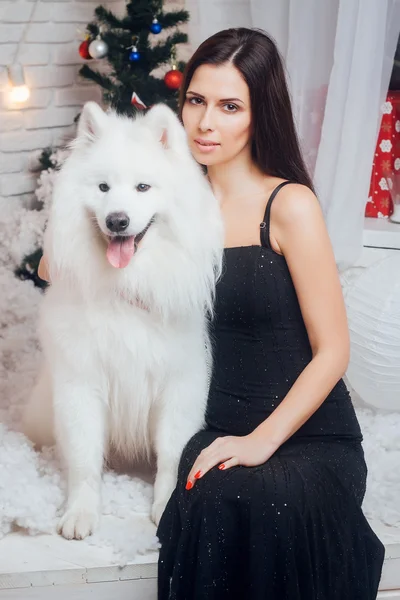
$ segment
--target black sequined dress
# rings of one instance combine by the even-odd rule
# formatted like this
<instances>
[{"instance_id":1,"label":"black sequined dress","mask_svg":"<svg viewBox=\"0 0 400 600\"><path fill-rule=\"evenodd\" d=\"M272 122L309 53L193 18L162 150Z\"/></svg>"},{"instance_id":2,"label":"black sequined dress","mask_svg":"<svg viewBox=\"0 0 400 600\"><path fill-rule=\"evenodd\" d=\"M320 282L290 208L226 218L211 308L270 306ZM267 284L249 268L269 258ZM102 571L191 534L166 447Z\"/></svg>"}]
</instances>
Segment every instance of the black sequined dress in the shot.
<instances>
[{"instance_id":1,"label":"black sequined dress","mask_svg":"<svg viewBox=\"0 0 400 600\"><path fill-rule=\"evenodd\" d=\"M200 451L218 437L226 435L243 436L254 430L282 400L313 356L293 283L284 257L274 252L269 243L270 205L282 185L273 192L268 204L261 234L261 246L226 248L224 273L217 286L216 315L213 323L214 365L206 419L207 427L191 438L182 454L177 486L162 517L158 530L161 545L158 578L158 600L372 600L376 598L384 554L384 547L371 529L361 509L365 491L367 471L361 444L362 434L344 381L339 381L318 410L265 464L252 468L239 466L223 471L215 467L197 482L192 490L185 490L187 476Z\"/></svg>"}]
</instances>

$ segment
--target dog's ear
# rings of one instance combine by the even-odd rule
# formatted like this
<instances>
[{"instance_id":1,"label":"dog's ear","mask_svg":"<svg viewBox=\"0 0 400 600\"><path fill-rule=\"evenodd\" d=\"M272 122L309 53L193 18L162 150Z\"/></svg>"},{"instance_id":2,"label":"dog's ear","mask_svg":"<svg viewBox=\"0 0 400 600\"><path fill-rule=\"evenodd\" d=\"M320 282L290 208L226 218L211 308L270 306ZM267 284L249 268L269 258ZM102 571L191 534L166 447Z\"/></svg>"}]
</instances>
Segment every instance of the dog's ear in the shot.
<instances>
[{"instance_id":1,"label":"dog's ear","mask_svg":"<svg viewBox=\"0 0 400 600\"><path fill-rule=\"evenodd\" d=\"M94 141L95 139L99 137L106 127L108 118L106 114L96 102L88 101L83 108L79 120L77 134L77 140L81 141L90 142Z\"/></svg>"},{"instance_id":2,"label":"dog's ear","mask_svg":"<svg viewBox=\"0 0 400 600\"><path fill-rule=\"evenodd\" d=\"M167 105L159 103L161 104L154 105L147 113L144 118L145 122L153 131L157 139L165 149L169 149L188 152L188 148L185 130L174 112Z\"/></svg>"}]
</instances>

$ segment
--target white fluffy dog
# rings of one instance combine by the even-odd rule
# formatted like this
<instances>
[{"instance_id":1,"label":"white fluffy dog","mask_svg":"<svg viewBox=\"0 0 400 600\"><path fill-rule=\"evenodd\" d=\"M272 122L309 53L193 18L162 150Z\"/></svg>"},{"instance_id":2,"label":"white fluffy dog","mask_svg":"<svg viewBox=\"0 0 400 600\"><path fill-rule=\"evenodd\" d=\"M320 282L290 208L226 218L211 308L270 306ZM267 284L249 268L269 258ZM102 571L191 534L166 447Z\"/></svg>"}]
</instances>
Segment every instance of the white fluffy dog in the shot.
<instances>
[{"instance_id":1,"label":"white fluffy dog","mask_svg":"<svg viewBox=\"0 0 400 600\"><path fill-rule=\"evenodd\" d=\"M68 472L68 498L58 529L66 538L83 538L92 532L99 518L101 477L104 457L113 449L129 459L156 455L157 463L152 518L157 524L175 485L180 455L189 438L203 426L209 380L210 360L207 324L222 258L223 232L219 208L201 169L191 156L183 128L172 111L164 105L156 105L145 115L132 119L105 112L92 101L84 106L72 151L57 177L44 247L52 282L43 299L39 328L44 357L43 368L25 415L25 432L38 445L58 444Z\"/></svg>"}]
</instances>

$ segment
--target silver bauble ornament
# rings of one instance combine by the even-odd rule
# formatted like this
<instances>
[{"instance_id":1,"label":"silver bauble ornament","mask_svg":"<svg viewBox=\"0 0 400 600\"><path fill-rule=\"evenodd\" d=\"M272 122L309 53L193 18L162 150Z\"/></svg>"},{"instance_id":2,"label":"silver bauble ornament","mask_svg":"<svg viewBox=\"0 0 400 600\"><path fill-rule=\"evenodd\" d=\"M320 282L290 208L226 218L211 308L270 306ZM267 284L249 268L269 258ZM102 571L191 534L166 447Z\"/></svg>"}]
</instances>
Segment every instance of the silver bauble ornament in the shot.
<instances>
[{"instance_id":1,"label":"silver bauble ornament","mask_svg":"<svg viewBox=\"0 0 400 600\"><path fill-rule=\"evenodd\" d=\"M100 38L97 38L91 42L88 49L90 56L95 59L100 59L106 56L108 51L108 46L105 41Z\"/></svg>"}]
</instances>

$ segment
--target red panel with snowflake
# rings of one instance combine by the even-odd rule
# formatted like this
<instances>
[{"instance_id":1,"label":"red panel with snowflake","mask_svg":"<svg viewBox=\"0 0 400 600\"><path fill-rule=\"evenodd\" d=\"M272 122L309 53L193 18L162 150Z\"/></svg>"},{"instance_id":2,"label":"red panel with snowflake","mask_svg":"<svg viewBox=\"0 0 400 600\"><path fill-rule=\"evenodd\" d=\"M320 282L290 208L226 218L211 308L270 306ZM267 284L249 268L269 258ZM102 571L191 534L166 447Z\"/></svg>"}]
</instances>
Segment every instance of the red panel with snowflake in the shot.
<instances>
[{"instance_id":1,"label":"red panel with snowflake","mask_svg":"<svg viewBox=\"0 0 400 600\"><path fill-rule=\"evenodd\" d=\"M369 217L388 218L393 212L393 203L391 194L391 190L393 185L393 175L400 172L400 91L389 91L386 101L381 108L383 114L376 149L372 172L370 188L368 201L366 206L365 215Z\"/></svg>"}]
</instances>

